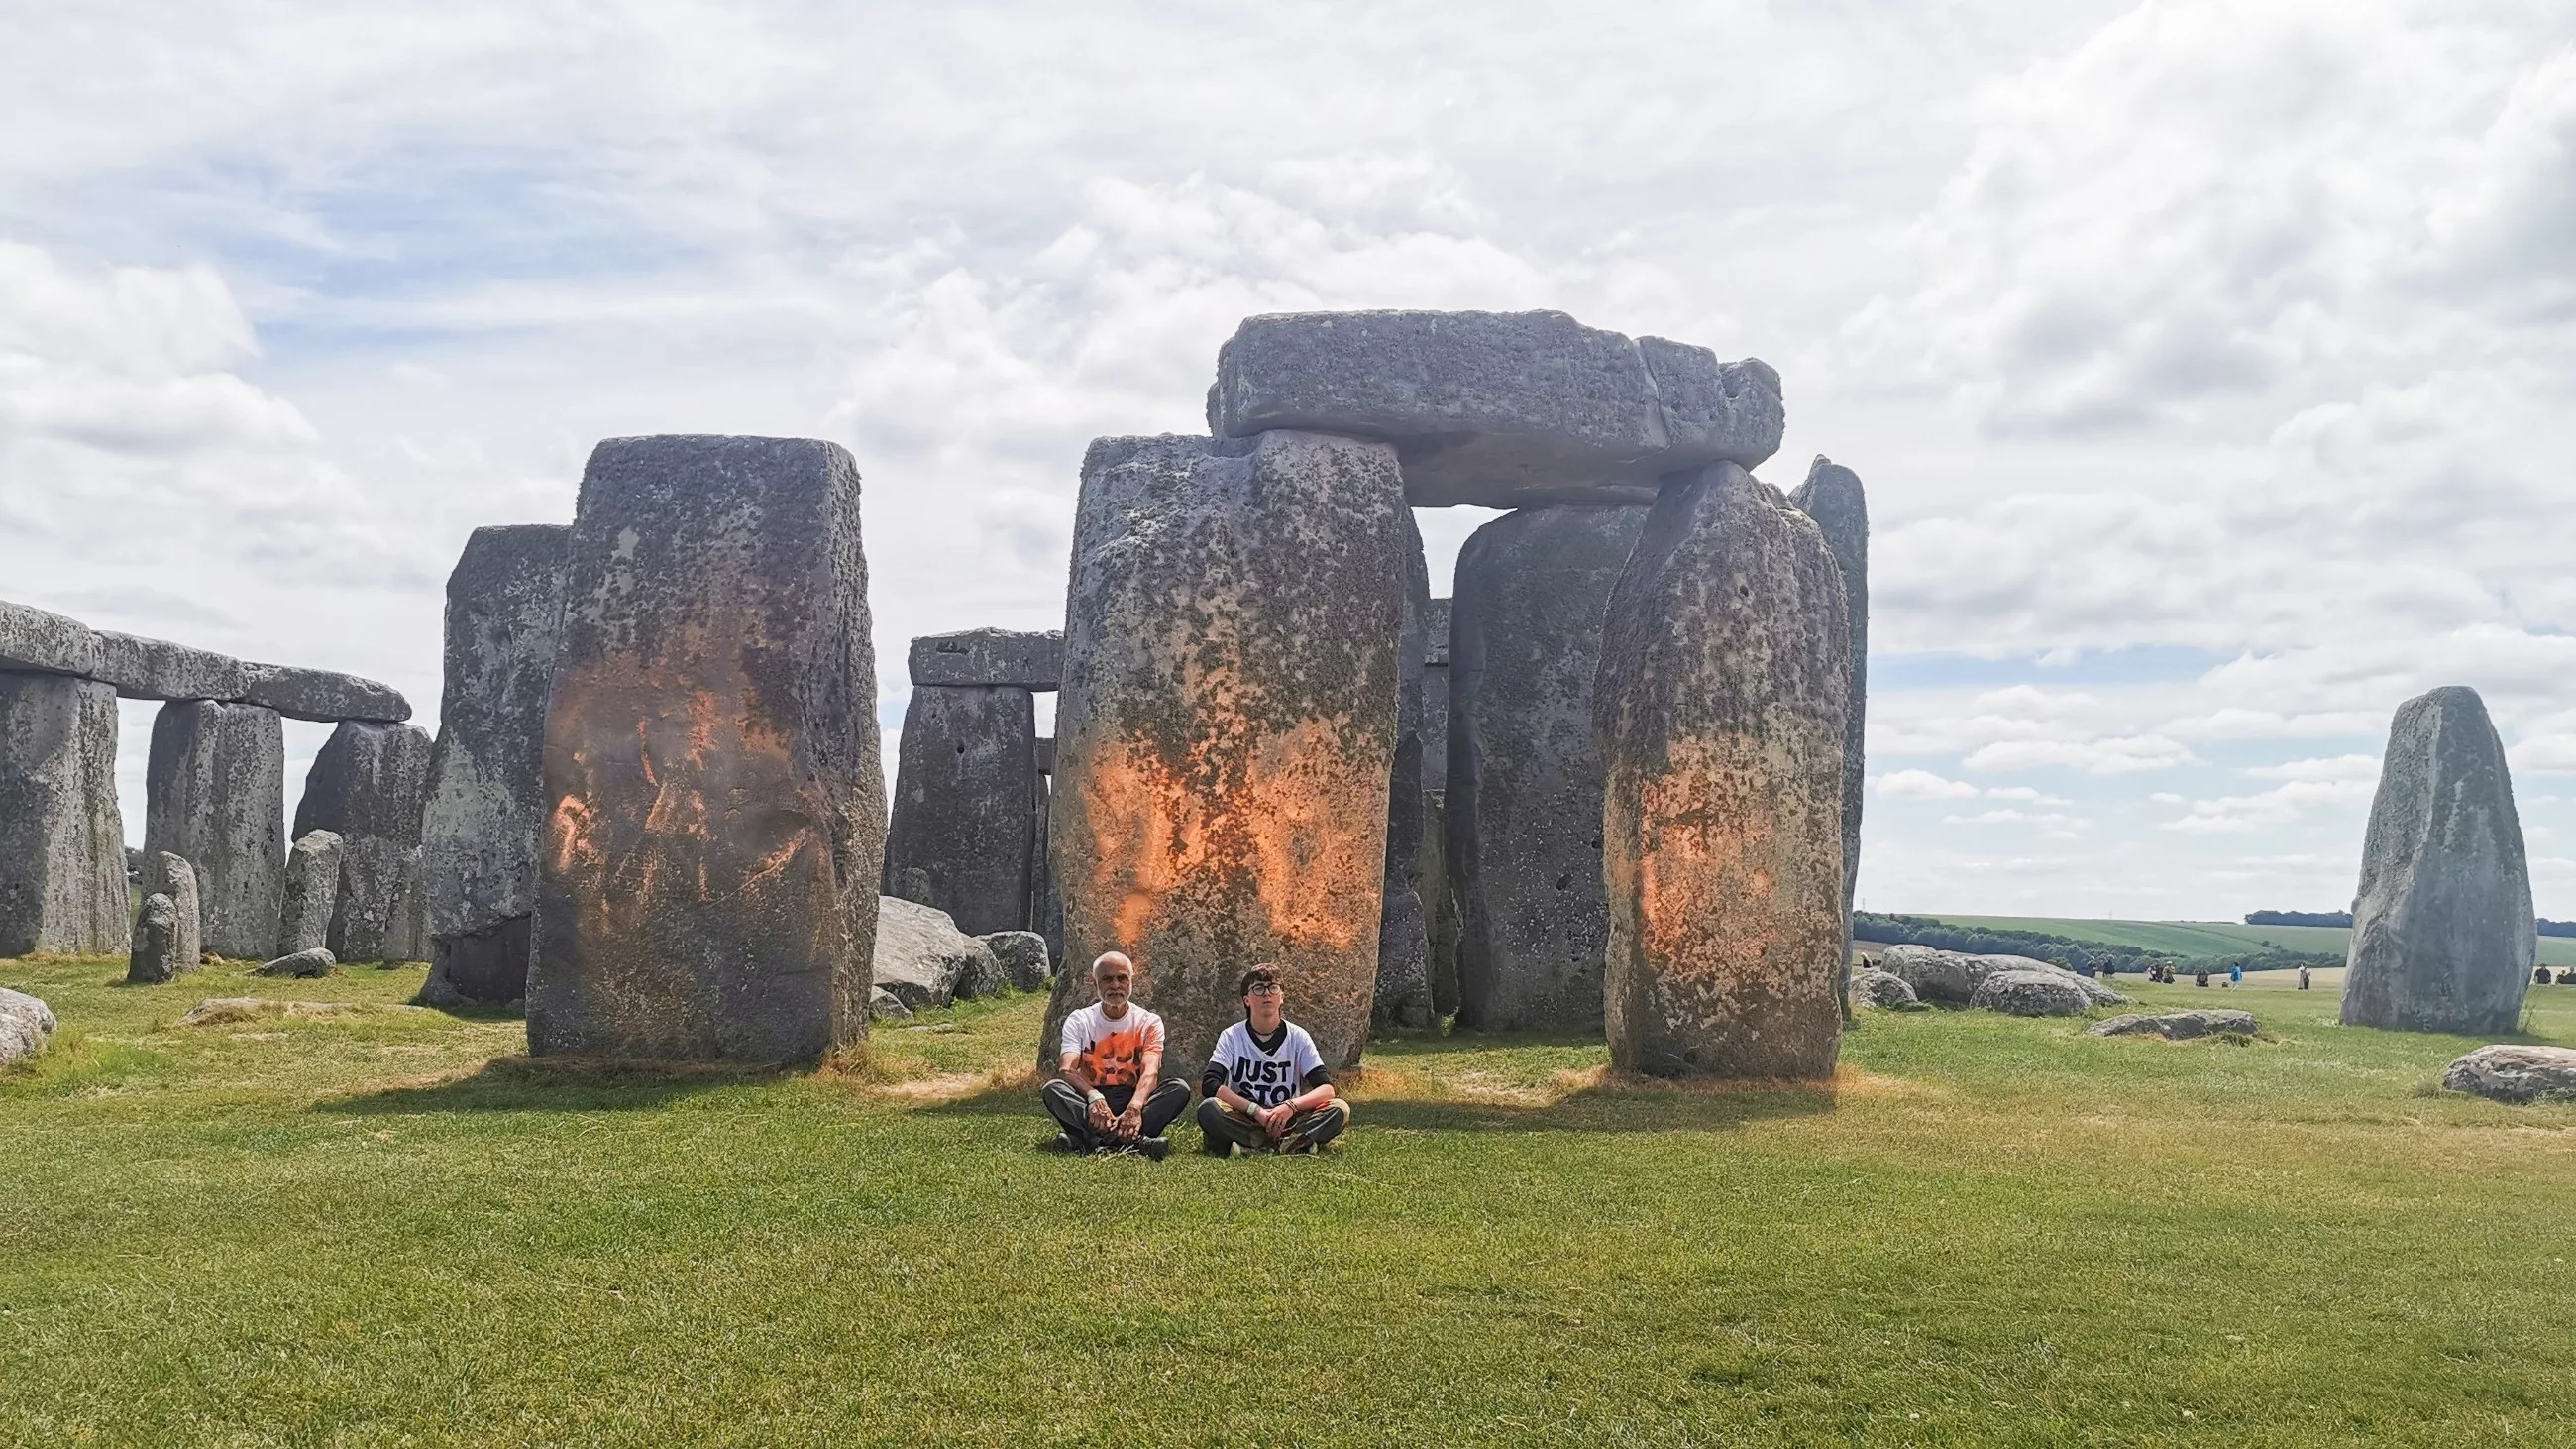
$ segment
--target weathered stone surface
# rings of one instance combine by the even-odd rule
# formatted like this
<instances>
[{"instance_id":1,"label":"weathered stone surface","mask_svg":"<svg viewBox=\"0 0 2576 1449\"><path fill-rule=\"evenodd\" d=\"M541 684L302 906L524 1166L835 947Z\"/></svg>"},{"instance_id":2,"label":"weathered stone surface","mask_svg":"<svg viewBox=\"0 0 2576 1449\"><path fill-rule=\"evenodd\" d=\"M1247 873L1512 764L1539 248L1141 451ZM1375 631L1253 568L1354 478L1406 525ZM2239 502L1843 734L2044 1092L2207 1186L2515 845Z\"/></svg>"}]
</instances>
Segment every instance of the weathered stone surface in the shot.
<instances>
[{"instance_id":1,"label":"weathered stone surface","mask_svg":"<svg viewBox=\"0 0 2576 1449\"><path fill-rule=\"evenodd\" d=\"M317 829L300 834L289 852L282 897L279 939L276 950L281 956L330 945L331 927L338 902L345 849L343 837L333 831Z\"/></svg>"},{"instance_id":2,"label":"weathered stone surface","mask_svg":"<svg viewBox=\"0 0 2576 1449\"><path fill-rule=\"evenodd\" d=\"M248 682L242 662L232 657L166 641L104 631L97 634L102 658L98 677L114 686L120 697L162 701L191 699L236 700L244 694Z\"/></svg>"},{"instance_id":3,"label":"weathered stone surface","mask_svg":"<svg viewBox=\"0 0 2576 1449\"><path fill-rule=\"evenodd\" d=\"M916 638L911 643L907 665L914 686L1012 686L1034 690L1055 690L1061 686L1063 637L1061 631L1015 631L983 628Z\"/></svg>"},{"instance_id":4,"label":"weathered stone surface","mask_svg":"<svg viewBox=\"0 0 2576 1449\"><path fill-rule=\"evenodd\" d=\"M1424 663L1429 616L1428 571L1416 523L1408 509L1402 520L1407 535L1406 596L1398 642L1399 690L1396 745L1387 794L1387 837L1378 944L1379 956L1372 1015L1379 1024L1425 1028L1436 1021L1430 979L1427 915L1420 892L1424 814L1421 770Z\"/></svg>"},{"instance_id":5,"label":"weathered stone surface","mask_svg":"<svg viewBox=\"0 0 2576 1449\"><path fill-rule=\"evenodd\" d=\"M315 978L328 976L337 964L333 954L327 948L311 948L268 961L253 969L253 974L271 977Z\"/></svg>"},{"instance_id":6,"label":"weathered stone surface","mask_svg":"<svg viewBox=\"0 0 2576 1449\"><path fill-rule=\"evenodd\" d=\"M912 1013L899 998L882 986L872 987L868 1010L871 1021L903 1020L911 1018Z\"/></svg>"},{"instance_id":7,"label":"weathered stone surface","mask_svg":"<svg viewBox=\"0 0 2576 1449\"><path fill-rule=\"evenodd\" d=\"M537 842L545 811L542 775L546 708L561 636L565 555L570 528L556 524L483 527L471 534L447 583L440 729L432 755L420 838L431 973L421 999L429 1004L506 1003L524 997L537 881Z\"/></svg>"},{"instance_id":8,"label":"weathered stone surface","mask_svg":"<svg viewBox=\"0 0 2576 1449\"><path fill-rule=\"evenodd\" d=\"M121 812L114 785L118 722L114 692L108 685L60 674L0 671L0 958L39 952L107 956L122 949L127 939L128 905Z\"/></svg>"},{"instance_id":9,"label":"weathered stone surface","mask_svg":"<svg viewBox=\"0 0 2576 1449\"><path fill-rule=\"evenodd\" d=\"M147 769L146 853L166 851L187 860L196 873L205 948L232 959L264 960L277 942L286 848L282 728L277 712L256 705L179 700L164 705L156 716Z\"/></svg>"},{"instance_id":10,"label":"weathered stone surface","mask_svg":"<svg viewBox=\"0 0 2576 1449\"><path fill-rule=\"evenodd\" d=\"M1979 983L1970 1006L2017 1016L2081 1015L2091 1004L2090 998L2071 975L2048 971L2007 970L1990 973Z\"/></svg>"},{"instance_id":11,"label":"weathered stone surface","mask_svg":"<svg viewBox=\"0 0 2576 1449\"><path fill-rule=\"evenodd\" d=\"M49 1006L38 997L0 987L0 1068L30 1059L44 1051L57 1025L56 1019Z\"/></svg>"},{"instance_id":12,"label":"weathered stone surface","mask_svg":"<svg viewBox=\"0 0 2576 1449\"><path fill-rule=\"evenodd\" d=\"M885 822L857 468L839 446L807 440L694 436L607 440L592 453L569 543L563 631L543 753L547 825L541 850L537 937L526 994L531 1052L767 1062L810 1061L865 1034Z\"/></svg>"},{"instance_id":13,"label":"weathered stone surface","mask_svg":"<svg viewBox=\"0 0 2576 1449\"><path fill-rule=\"evenodd\" d=\"M405 697L389 686L357 676L332 671L247 662L240 666L243 672L242 701L270 709L287 717L313 722L334 723L353 720L398 723L409 719L411 710Z\"/></svg>"},{"instance_id":14,"label":"weathered stone surface","mask_svg":"<svg viewBox=\"0 0 2576 1449\"><path fill-rule=\"evenodd\" d=\"M1848 990L1851 1003L1859 1007L1891 1008L1916 1003L1919 998L1904 978L1883 970L1865 969L1851 974Z\"/></svg>"},{"instance_id":15,"label":"weathered stone surface","mask_svg":"<svg viewBox=\"0 0 2576 1449\"><path fill-rule=\"evenodd\" d=\"M1844 914L1847 936L1859 866L1865 778L1865 725L1868 601L1867 563L1868 527L1865 491L1857 474L1819 454L1812 462L1807 477L1791 497L1793 504L1816 521L1841 573L1848 609L1851 639L1843 782Z\"/></svg>"},{"instance_id":16,"label":"weathered stone surface","mask_svg":"<svg viewBox=\"0 0 2576 1449\"><path fill-rule=\"evenodd\" d=\"M1355 1065L1363 1047L1376 972L1388 785L1398 724L1398 648L1406 575L1405 501L1392 447L1308 433L1272 432L1253 439L1114 438L1095 441L1086 459L1075 527L1050 845L1065 916L1065 961L1039 1048L1051 1067L1062 1016L1090 998L1083 964L1114 947L1136 961L1139 998L1167 1019L1170 1070L1194 1076L1223 1027L1240 1017L1239 973L1264 961L1281 970L1292 1015L1312 1033L1328 1065Z\"/></svg>"},{"instance_id":17,"label":"weathered stone surface","mask_svg":"<svg viewBox=\"0 0 2576 1449\"><path fill-rule=\"evenodd\" d=\"M1708 349L1588 328L1561 312L1361 311L1248 317L1221 350L1209 404L1211 431L1222 437L1246 437L1270 429L1306 429L1387 441L1397 448L1410 501L1417 507L1468 504L1507 508L1562 501L1650 502L1660 475L1728 459L1751 467L1777 451L1784 420L1777 373L1756 359L1723 364Z\"/></svg>"},{"instance_id":18,"label":"weathered stone surface","mask_svg":"<svg viewBox=\"0 0 2576 1449\"><path fill-rule=\"evenodd\" d=\"M1608 602L1648 517L1645 507L1570 504L1520 510L1485 525L1470 537L1457 559L1451 621L1447 851L1462 927L1459 961L1461 1023L1488 1029L1598 1030L1604 1021L1603 968L1609 925L1602 866L1603 773L1594 731L1593 692Z\"/></svg>"},{"instance_id":19,"label":"weathered stone surface","mask_svg":"<svg viewBox=\"0 0 2576 1449\"><path fill-rule=\"evenodd\" d=\"M101 646L98 636L86 626L74 620L33 607L0 601L0 670L21 670L96 677L101 669Z\"/></svg>"},{"instance_id":20,"label":"weathered stone surface","mask_svg":"<svg viewBox=\"0 0 2576 1449\"><path fill-rule=\"evenodd\" d=\"M987 933L979 938L998 964L1003 978L1011 989L1025 992L1047 988L1054 973L1051 956L1043 935L1036 932L1015 930Z\"/></svg>"},{"instance_id":21,"label":"weathered stone surface","mask_svg":"<svg viewBox=\"0 0 2576 1449\"><path fill-rule=\"evenodd\" d=\"M156 984L174 980L183 968L178 953L178 912L170 896L162 894L146 895L136 916L130 940L128 984Z\"/></svg>"},{"instance_id":22,"label":"weathered stone surface","mask_svg":"<svg viewBox=\"0 0 2576 1449\"><path fill-rule=\"evenodd\" d=\"M1425 792L1445 792L1447 788L1450 672L1449 664L1452 611L1452 600L1448 598L1431 599L1424 617L1425 654L1422 681L1422 781Z\"/></svg>"},{"instance_id":23,"label":"weathered stone surface","mask_svg":"<svg viewBox=\"0 0 2576 1449\"><path fill-rule=\"evenodd\" d=\"M2342 1024L2471 1034L2513 1030L2532 972L2537 942L2525 850L2502 745L2475 690L2447 686L2406 701L2396 712L2366 833L2340 1011Z\"/></svg>"},{"instance_id":24,"label":"weathered stone surface","mask_svg":"<svg viewBox=\"0 0 2576 1449\"><path fill-rule=\"evenodd\" d=\"M1609 905L1605 1022L1615 1068L1654 1074L1806 1079L1833 1072L1842 1026L1838 982L1848 967L1842 926L1841 789L1849 635L1840 576L1814 523L1731 462L1667 483L1610 598L1594 702L1605 777L1604 869Z\"/></svg>"},{"instance_id":25,"label":"weathered stone surface","mask_svg":"<svg viewBox=\"0 0 2576 1449\"><path fill-rule=\"evenodd\" d=\"M341 962L388 962L417 958L420 943L408 913L416 908L424 797L433 746L428 734L413 725L344 720L316 755L296 812L294 830L299 839L313 831L333 831L343 840L341 877L327 943Z\"/></svg>"},{"instance_id":26,"label":"weathered stone surface","mask_svg":"<svg viewBox=\"0 0 2576 1449\"><path fill-rule=\"evenodd\" d=\"M989 945L961 931L944 911L890 896L881 900L873 958L875 988L891 993L910 1011L945 1008L958 999L990 994L1004 981L1004 970Z\"/></svg>"},{"instance_id":27,"label":"weathered stone surface","mask_svg":"<svg viewBox=\"0 0 2576 1449\"><path fill-rule=\"evenodd\" d=\"M2443 1088L2513 1103L2540 1101L2576 1101L2576 1048L2501 1044L2481 1047L2453 1061L2443 1077Z\"/></svg>"},{"instance_id":28,"label":"weathered stone surface","mask_svg":"<svg viewBox=\"0 0 2576 1449\"><path fill-rule=\"evenodd\" d=\"M1463 932L1452 875L1446 859L1446 791L1425 791L1425 816L1422 888L1434 1009L1441 1016L1455 1016L1461 1005L1458 959Z\"/></svg>"},{"instance_id":29,"label":"weathered stone surface","mask_svg":"<svg viewBox=\"0 0 2576 1449\"><path fill-rule=\"evenodd\" d=\"M1051 735L1037 738L1035 745L1035 751L1038 769L1042 775L1052 775L1054 767L1054 741Z\"/></svg>"},{"instance_id":30,"label":"weathered stone surface","mask_svg":"<svg viewBox=\"0 0 2576 1449\"><path fill-rule=\"evenodd\" d=\"M903 895L946 912L972 934L1026 927L1032 916L1035 814L1042 784L1036 766L1033 696L1022 687L916 685L905 711L883 877L883 893ZM920 870L921 883L905 875Z\"/></svg>"},{"instance_id":31,"label":"weathered stone surface","mask_svg":"<svg viewBox=\"0 0 2576 1449\"><path fill-rule=\"evenodd\" d=\"M177 937L173 950L182 972L197 970L203 963L204 945L202 906L195 871L185 859L164 850L143 854L138 880L143 893L167 895L175 905Z\"/></svg>"},{"instance_id":32,"label":"weathered stone surface","mask_svg":"<svg viewBox=\"0 0 2576 1449\"><path fill-rule=\"evenodd\" d=\"M2156 1015L2129 1013L2106 1019L2087 1028L2088 1034L2096 1036L2155 1035L2171 1040L2186 1040L2220 1034L2252 1036L2260 1032L2259 1023L2251 1013L2239 1010L2194 1010Z\"/></svg>"},{"instance_id":33,"label":"weathered stone surface","mask_svg":"<svg viewBox=\"0 0 2576 1449\"><path fill-rule=\"evenodd\" d=\"M1902 979L1920 1000L1964 1006L1972 999L1979 977L1971 974L1968 957L1930 947L1911 944L1891 945L1882 956L1883 970Z\"/></svg>"}]
</instances>

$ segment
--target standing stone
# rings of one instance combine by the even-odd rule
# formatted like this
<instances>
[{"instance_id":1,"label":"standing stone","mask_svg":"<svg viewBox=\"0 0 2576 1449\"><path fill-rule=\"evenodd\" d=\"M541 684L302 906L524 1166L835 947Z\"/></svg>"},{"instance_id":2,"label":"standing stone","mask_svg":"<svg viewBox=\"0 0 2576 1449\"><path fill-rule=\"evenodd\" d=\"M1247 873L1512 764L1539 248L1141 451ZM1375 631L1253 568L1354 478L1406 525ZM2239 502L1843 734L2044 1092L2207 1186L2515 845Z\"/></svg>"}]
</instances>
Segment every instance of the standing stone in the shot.
<instances>
[{"instance_id":1,"label":"standing stone","mask_svg":"<svg viewBox=\"0 0 2576 1449\"><path fill-rule=\"evenodd\" d=\"M170 896L158 893L145 896L132 929L127 980L129 984L157 984L171 981L184 969L179 954L178 911Z\"/></svg>"},{"instance_id":2,"label":"standing stone","mask_svg":"<svg viewBox=\"0 0 2576 1449\"><path fill-rule=\"evenodd\" d=\"M2341 1004L2343 1025L2490 1035L2515 1029L2537 949L2525 848L2503 748L2477 692L2454 685L2405 701L2396 712L2367 828Z\"/></svg>"},{"instance_id":3,"label":"standing stone","mask_svg":"<svg viewBox=\"0 0 2576 1449\"><path fill-rule=\"evenodd\" d=\"M339 896L345 850L343 836L328 830L312 830L301 835L290 849L282 899L280 935L275 953L280 957L330 944L331 928Z\"/></svg>"},{"instance_id":4,"label":"standing stone","mask_svg":"<svg viewBox=\"0 0 2576 1449\"><path fill-rule=\"evenodd\" d=\"M326 944L340 963L407 960L397 950L418 945L404 918L405 905L415 897L424 795L433 741L417 726L348 720L339 725L315 757L294 820L297 839L315 831L332 831L342 839L341 878Z\"/></svg>"},{"instance_id":5,"label":"standing stone","mask_svg":"<svg viewBox=\"0 0 2576 1449\"><path fill-rule=\"evenodd\" d=\"M431 971L421 997L427 1004L509 1003L525 996L536 895L538 838L545 811L542 774L547 703L561 634L567 526L517 525L479 528L470 536L447 585L440 731L432 756L421 835L425 927Z\"/></svg>"},{"instance_id":6,"label":"standing stone","mask_svg":"<svg viewBox=\"0 0 2576 1449\"><path fill-rule=\"evenodd\" d=\"M1440 1016L1456 1016L1462 1003L1457 960L1463 933L1452 876L1446 857L1446 818L1445 791L1425 791L1424 847L1422 885L1434 1010Z\"/></svg>"},{"instance_id":7,"label":"standing stone","mask_svg":"<svg viewBox=\"0 0 2576 1449\"><path fill-rule=\"evenodd\" d=\"M904 717L883 882L883 892L945 911L968 935L1025 928L1032 914L1035 803L1040 791L1032 693L1022 687L915 685ZM921 883L906 873L920 870Z\"/></svg>"},{"instance_id":8,"label":"standing stone","mask_svg":"<svg viewBox=\"0 0 2576 1449\"><path fill-rule=\"evenodd\" d=\"M277 940L286 850L283 735L279 714L260 705L178 700L164 705L156 716L147 769L146 855L164 850L185 859L196 872L205 948L227 958L265 960Z\"/></svg>"},{"instance_id":9,"label":"standing stone","mask_svg":"<svg viewBox=\"0 0 2576 1449\"><path fill-rule=\"evenodd\" d=\"M0 958L39 952L97 956L113 955L125 943L128 911L122 819L114 785L118 719L112 686L59 674L0 672ZM25 609L43 621L56 617Z\"/></svg>"},{"instance_id":10,"label":"standing stone","mask_svg":"<svg viewBox=\"0 0 2576 1449\"><path fill-rule=\"evenodd\" d=\"M1840 570L1848 608L1850 635L1850 662L1843 779L1844 929L1848 939L1859 866L1864 797L1868 594L1867 572L1868 524L1864 487L1855 472L1818 454L1804 482L1791 497L1794 504L1816 522ZM1848 976L1837 978L1846 1018L1850 1017Z\"/></svg>"},{"instance_id":11,"label":"standing stone","mask_svg":"<svg viewBox=\"0 0 2576 1449\"><path fill-rule=\"evenodd\" d=\"M1028 929L1044 938L1051 960L1061 961L1064 943L1062 899L1054 873L1049 846L1049 820L1053 797L1053 738L1039 740L1041 778L1034 806L1032 914Z\"/></svg>"},{"instance_id":12,"label":"standing stone","mask_svg":"<svg viewBox=\"0 0 2576 1449\"><path fill-rule=\"evenodd\" d=\"M1422 699L1422 781L1425 792L1445 792L1447 787L1450 641L1452 626L1452 600L1448 598L1430 599L1424 617L1424 657Z\"/></svg>"},{"instance_id":13,"label":"standing stone","mask_svg":"<svg viewBox=\"0 0 2576 1449\"><path fill-rule=\"evenodd\" d=\"M195 870L185 859L165 851L143 854L140 881L142 893L166 895L173 901L177 934L174 950L182 972L197 970L203 964L204 942L201 900Z\"/></svg>"},{"instance_id":14,"label":"standing stone","mask_svg":"<svg viewBox=\"0 0 2576 1449\"><path fill-rule=\"evenodd\" d=\"M1460 1022L1485 1029L1599 1030L1603 1021L1603 968L1609 921L1602 875L1602 763L1593 732L1593 691L1607 603L1644 525L1648 509L1615 505L1558 505L1521 510L1487 524L1470 537L1458 559L1452 613L1448 788L1446 795L1447 852L1462 928L1459 954Z\"/></svg>"},{"instance_id":15,"label":"standing stone","mask_svg":"<svg viewBox=\"0 0 2576 1449\"><path fill-rule=\"evenodd\" d=\"M1274 432L1241 441L1180 437L1098 439L1087 454L1075 524L1050 845L1065 916L1065 963L1039 1046L1050 1071L1062 1017L1089 999L1086 963L1112 947L1136 961L1139 998L1167 1019L1169 1071L1194 1078L1222 1028L1240 1017L1239 973L1258 962L1279 968L1294 1011L1331 1066L1357 1064L1373 1003L1385 845L1386 797L1398 725L1398 657L1408 546L1401 478L1390 446L1319 434Z\"/></svg>"},{"instance_id":16,"label":"standing stone","mask_svg":"<svg viewBox=\"0 0 2576 1449\"><path fill-rule=\"evenodd\" d=\"M1848 956L1842 929L1842 788L1850 623L1839 572L1815 523L1737 466L1722 463L1666 485L1609 600L1595 701L1605 774L1604 873L1610 908L1605 1017L1614 1068L1666 1076L1814 1079L1833 1073L1843 1024L1836 990Z\"/></svg>"},{"instance_id":17,"label":"standing stone","mask_svg":"<svg viewBox=\"0 0 2576 1449\"><path fill-rule=\"evenodd\" d=\"M1373 1019L1380 1024L1420 1028L1436 1022L1430 976L1427 913L1420 890L1424 814L1422 783L1423 660L1430 613L1426 564L1416 524L1408 509L1403 520L1409 541L1406 600L1399 642L1399 707L1395 755L1388 792L1388 822Z\"/></svg>"},{"instance_id":18,"label":"standing stone","mask_svg":"<svg viewBox=\"0 0 2576 1449\"><path fill-rule=\"evenodd\" d=\"M587 465L569 545L564 623L544 742L546 830L540 854L538 921L526 999L531 1053L805 1063L865 1036L886 821L857 469L844 449L816 440L666 435L603 441Z\"/></svg>"}]
</instances>

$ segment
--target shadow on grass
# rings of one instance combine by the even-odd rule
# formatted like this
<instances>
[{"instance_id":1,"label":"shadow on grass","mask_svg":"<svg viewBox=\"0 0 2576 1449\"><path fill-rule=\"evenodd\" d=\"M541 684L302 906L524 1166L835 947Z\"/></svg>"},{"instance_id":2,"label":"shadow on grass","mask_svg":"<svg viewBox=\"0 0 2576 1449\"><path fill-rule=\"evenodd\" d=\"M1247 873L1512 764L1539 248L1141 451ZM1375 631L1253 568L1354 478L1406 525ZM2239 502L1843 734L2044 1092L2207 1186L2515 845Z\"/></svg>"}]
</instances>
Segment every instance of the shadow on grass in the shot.
<instances>
[{"instance_id":1,"label":"shadow on grass","mask_svg":"<svg viewBox=\"0 0 2576 1449\"><path fill-rule=\"evenodd\" d=\"M797 1074L784 1069L604 1058L540 1058L505 1056L492 1059L470 1075L427 1084L397 1086L315 1102L313 1112L337 1115L405 1115L462 1112L583 1112L649 1109L727 1086L776 1082Z\"/></svg>"}]
</instances>

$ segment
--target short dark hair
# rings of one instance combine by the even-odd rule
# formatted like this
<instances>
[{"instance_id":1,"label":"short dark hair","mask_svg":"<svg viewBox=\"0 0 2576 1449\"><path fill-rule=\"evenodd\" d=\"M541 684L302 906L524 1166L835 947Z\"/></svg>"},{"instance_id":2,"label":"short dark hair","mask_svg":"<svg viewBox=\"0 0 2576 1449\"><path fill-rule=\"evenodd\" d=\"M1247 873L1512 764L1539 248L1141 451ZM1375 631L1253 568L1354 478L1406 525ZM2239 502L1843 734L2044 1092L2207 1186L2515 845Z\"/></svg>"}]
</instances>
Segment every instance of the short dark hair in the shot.
<instances>
[{"instance_id":1,"label":"short dark hair","mask_svg":"<svg viewBox=\"0 0 2576 1449\"><path fill-rule=\"evenodd\" d=\"M1248 996L1256 986L1282 986L1277 970L1267 965L1259 965L1252 968L1243 974L1239 983L1238 996Z\"/></svg>"}]
</instances>

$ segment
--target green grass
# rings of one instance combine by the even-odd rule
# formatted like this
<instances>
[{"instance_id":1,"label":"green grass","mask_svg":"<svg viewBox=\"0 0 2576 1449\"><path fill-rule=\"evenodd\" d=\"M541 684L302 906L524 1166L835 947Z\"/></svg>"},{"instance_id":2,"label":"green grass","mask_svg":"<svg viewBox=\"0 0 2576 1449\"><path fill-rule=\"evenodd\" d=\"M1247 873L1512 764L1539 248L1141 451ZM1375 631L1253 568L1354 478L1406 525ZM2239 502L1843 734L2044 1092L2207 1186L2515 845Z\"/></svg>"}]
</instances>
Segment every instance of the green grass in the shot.
<instances>
[{"instance_id":1,"label":"green grass","mask_svg":"<svg viewBox=\"0 0 2576 1449\"><path fill-rule=\"evenodd\" d=\"M881 1033L864 1068L783 1078L562 1069L522 1061L519 1024L402 1009L418 969L275 983L216 969L167 987L122 988L112 962L0 963L0 983L46 996L65 1022L54 1052L0 1085L0 1442L38 1444L799 1444L2442 1445L2576 1441L2565 1307L2576 1290L2576 1107L2511 1108L2437 1093L2440 1068L2471 1041L2336 1028L2332 990L2140 988L2152 1002L2251 1006L2271 1030L2253 1045L2088 1039L2075 1024L1964 1013L1868 1014L1833 1091L1686 1090L1605 1082L1597 1040L1460 1036L1375 1045L1352 1136L1321 1160L1066 1160L1047 1155L1023 1073L1042 1003L1024 996ZM176 1028L187 1005L215 994L366 1003L359 1015ZM2538 1036L2576 1041L2576 987L2535 997Z\"/></svg>"},{"instance_id":2,"label":"green grass","mask_svg":"<svg viewBox=\"0 0 2576 1449\"><path fill-rule=\"evenodd\" d=\"M2347 950L2350 932L2344 927L2257 925L2227 922L2161 922L1940 914L1931 918L1953 925L2048 933L2108 945L2124 945L2183 958L2227 955L2271 944L2290 949L2340 954ZM2550 965L2576 967L2576 938L2540 936L2537 960Z\"/></svg>"}]
</instances>

